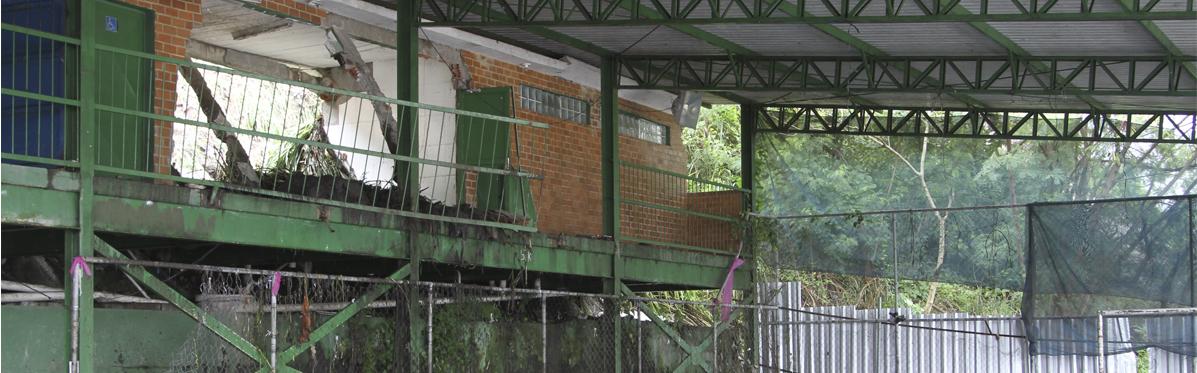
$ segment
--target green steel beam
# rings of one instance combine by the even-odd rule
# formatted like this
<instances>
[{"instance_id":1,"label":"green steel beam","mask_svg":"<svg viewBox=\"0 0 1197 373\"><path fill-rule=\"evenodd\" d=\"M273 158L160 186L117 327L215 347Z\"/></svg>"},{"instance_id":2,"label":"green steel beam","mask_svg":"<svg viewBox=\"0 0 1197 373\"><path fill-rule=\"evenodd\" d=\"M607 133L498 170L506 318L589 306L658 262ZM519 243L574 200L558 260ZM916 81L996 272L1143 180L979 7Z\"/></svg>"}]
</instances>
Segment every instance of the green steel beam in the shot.
<instances>
[{"instance_id":1,"label":"green steel beam","mask_svg":"<svg viewBox=\"0 0 1197 373\"><path fill-rule=\"evenodd\" d=\"M201 190L102 177L97 179L96 230L106 232L340 254L408 260L407 238L410 219L387 214L224 191ZM706 288L718 287L726 270L726 262L733 253L701 252L624 243L620 245L620 260L614 262L615 244L608 240L527 233L502 233L496 239L491 228L434 225L433 231L419 235L416 240L425 261L473 267L483 267L604 278L611 278L616 262L620 265L623 279L636 282ZM78 173L15 165L3 165L4 184L0 187L5 197L1 215L5 223L72 229L78 226ZM741 277L737 283L746 285L749 277Z\"/></svg>"},{"instance_id":2,"label":"green steel beam","mask_svg":"<svg viewBox=\"0 0 1197 373\"><path fill-rule=\"evenodd\" d=\"M261 366L269 367L269 359L266 354L215 317L209 314L200 307L138 265L120 265L121 270L177 308L244 354L257 362ZM115 259L130 260L126 256L99 238L92 236L97 254L110 258Z\"/></svg>"},{"instance_id":3,"label":"green steel beam","mask_svg":"<svg viewBox=\"0 0 1197 373\"><path fill-rule=\"evenodd\" d=\"M523 28L523 30L577 49L593 53L601 57L606 58L615 55L616 53L594 44L553 30L547 27L532 26ZM740 102L748 102L752 100L730 93L723 93L722 95L733 101ZM473 7L465 7L464 11L468 14L483 15L478 9ZM499 19L512 19L508 14L498 13L485 15ZM726 42L720 47L735 48L734 43ZM463 4L469 0L446 0L452 3L459 3ZM691 28L686 30L702 32L698 28ZM716 37L714 35L703 32L707 35L711 37ZM429 23L424 23L423 26L428 27ZM703 40L710 43L714 40ZM616 4L622 7L626 5ZM518 45L523 43L513 43Z\"/></svg>"},{"instance_id":4,"label":"green steel beam","mask_svg":"<svg viewBox=\"0 0 1197 373\"><path fill-rule=\"evenodd\" d=\"M628 8L628 4L640 4L638 0L589 1L565 0L517 1L501 0L422 0L429 10L423 16L429 20L428 26L473 27L590 26L674 25L783 23L824 24L835 23L1001 22L1099 21L1122 20L1189 20L1197 18L1193 0L1185 0L1185 10L1157 8L1157 2L1148 2L1123 11L1097 11L1085 6L1054 6L1054 2L1031 2L1030 8L1018 2L1019 9L1012 11L998 8L989 2L981 1L979 14L961 14L956 11L977 4L958 1L927 5L917 1L917 6L893 7L891 1L875 0L823 1L798 0L798 12L787 12L779 9L791 0L738 0L732 1L652 0L655 16L636 8ZM728 12L733 6L738 12Z\"/></svg>"},{"instance_id":5,"label":"green steel beam","mask_svg":"<svg viewBox=\"0 0 1197 373\"><path fill-rule=\"evenodd\" d=\"M889 54L861 39L856 37L841 29L830 24L811 24L812 27L852 47L867 56L890 56ZM961 93L951 92L947 94L971 107L975 107L982 108L987 105L972 97ZM796 14L800 14L801 10L796 6L787 2L783 2L778 9L790 15ZM923 75L923 71L907 66L914 75ZM937 81L931 80L932 84Z\"/></svg>"},{"instance_id":6,"label":"green steel beam","mask_svg":"<svg viewBox=\"0 0 1197 373\"><path fill-rule=\"evenodd\" d=\"M706 337L699 345L692 347L699 352L713 347L711 346L714 342L714 336L727 329L732 324L729 322L720 322L716 320L715 332L713 335ZM701 364L705 363L702 356L697 356L692 354L679 364L678 368L673 371L676 372L680 372L685 368L692 364ZM742 313L743 308L735 308L729 314L729 319L733 319Z\"/></svg>"},{"instance_id":7,"label":"green steel beam","mask_svg":"<svg viewBox=\"0 0 1197 373\"><path fill-rule=\"evenodd\" d=\"M339 327L343 325L365 308L370 303L377 299L396 286L391 283L380 283L374 285L359 297L355 297L347 306L339 311L310 333L307 341L294 345L279 353L277 363L280 366L286 365L324 338L330 335ZM409 275L411 264L403 266L385 279L396 281L402 280ZM262 373L270 372L268 367L264 367L257 372Z\"/></svg>"},{"instance_id":8,"label":"green steel beam","mask_svg":"<svg viewBox=\"0 0 1197 373\"><path fill-rule=\"evenodd\" d=\"M980 32L992 41L1003 47L1012 55L1018 57L1028 57L1033 55L985 21L969 21L968 25ZM962 6L948 6L954 3L958 5L959 1L943 0L937 0L934 4L938 7L946 7L949 14L956 16L970 16L974 14ZM1027 66L1042 73L1048 73L1052 74L1049 80L1053 82L1060 78L1061 74L1054 72L1052 67L1057 65L1031 61ZM1075 92L1070 93L1094 109L1105 110L1109 107L1095 99L1091 95L1084 92ZM1190 19L1197 18L1196 14L1195 16L1186 17ZM1038 75L1033 75L1034 79L1039 80ZM1192 12L1191 4L1188 9ZM1072 84L1064 84L1070 87Z\"/></svg>"},{"instance_id":9,"label":"green steel beam","mask_svg":"<svg viewBox=\"0 0 1197 373\"><path fill-rule=\"evenodd\" d=\"M757 52L742 46L736 43L692 25L680 24L668 25L668 27L698 39L706 43L724 50L730 54L734 55L759 56ZM620 8L633 12L650 19L664 19L665 17L647 6L638 3L634 4L620 1L618 4ZM858 104L868 106L875 106L876 104L864 98L854 95L849 94L846 92L839 92L846 95L849 99ZM749 102L749 100L741 99L740 102Z\"/></svg>"},{"instance_id":10,"label":"green steel beam","mask_svg":"<svg viewBox=\"0 0 1197 373\"><path fill-rule=\"evenodd\" d=\"M1176 55L1184 55L1184 53L1153 21L1147 20L1142 20L1138 22L1167 50L1169 54ZM1121 8L1125 11L1131 11L1136 8L1137 0L1119 0L1118 2ZM1181 65L1189 74L1192 78L1197 79L1197 66L1192 62L1186 62Z\"/></svg>"},{"instance_id":11,"label":"green steel beam","mask_svg":"<svg viewBox=\"0 0 1197 373\"><path fill-rule=\"evenodd\" d=\"M1036 111L1023 112L968 110L932 110L916 108L876 108L793 105L764 108L758 111L757 132L853 135L1001 139L1055 140L1197 144L1197 113L1188 112L1129 113L1093 111L1050 112Z\"/></svg>"},{"instance_id":12,"label":"green steel beam","mask_svg":"<svg viewBox=\"0 0 1197 373\"><path fill-rule=\"evenodd\" d=\"M635 302L638 309L647 316L655 325L681 348L685 351L687 355L686 359L675 368L674 372L681 372L691 364L696 363L707 372L712 372L711 366L703 359L703 353L704 348L700 348L690 345L676 330L666 323L650 308L643 304L643 302ZM621 295L629 297L635 296L634 292L629 288L620 283L619 290ZM696 357L698 361L694 362L691 359Z\"/></svg>"},{"instance_id":13,"label":"green steel beam","mask_svg":"<svg viewBox=\"0 0 1197 373\"><path fill-rule=\"evenodd\" d=\"M1028 94L1045 95L1075 94L1081 96L1105 96L1197 97L1197 89L1190 84L1181 84L1179 63L1197 61L1195 56L1138 57L1102 56L1080 56L1032 57L1018 55L987 57L902 57L880 56L840 57L665 56L619 56L621 68L632 80L620 88L755 91L813 91L867 93L873 92L954 94L975 93L1010 95ZM1133 64L1137 68L1118 72L1104 67L1113 64ZM956 80L948 84L948 76ZM1056 76L1046 80L1043 75ZM873 107L882 105L859 105Z\"/></svg>"}]
</instances>

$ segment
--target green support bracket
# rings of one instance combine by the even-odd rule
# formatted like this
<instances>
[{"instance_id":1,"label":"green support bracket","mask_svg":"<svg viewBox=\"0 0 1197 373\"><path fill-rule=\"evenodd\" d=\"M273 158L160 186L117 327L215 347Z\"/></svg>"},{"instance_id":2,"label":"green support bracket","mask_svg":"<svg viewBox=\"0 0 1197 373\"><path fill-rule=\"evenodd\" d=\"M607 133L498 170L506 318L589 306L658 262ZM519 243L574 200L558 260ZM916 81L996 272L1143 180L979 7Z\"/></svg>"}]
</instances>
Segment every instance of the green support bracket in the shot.
<instances>
[{"instance_id":1,"label":"green support bracket","mask_svg":"<svg viewBox=\"0 0 1197 373\"><path fill-rule=\"evenodd\" d=\"M674 372L680 372L692 364L697 364L707 372L711 372L712 368L705 360L702 355L703 348L689 344L677 331L667 324L650 308L638 302L636 307L643 313L663 332L671 339L679 345L687 354L687 358L674 369ZM624 296L634 296L634 292L623 284L619 284L620 289L620 294ZM691 360L697 357L697 361Z\"/></svg>"},{"instance_id":2,"label":"green support bracket","mask_svg":"<svg viewBox=\"0 0 1197 373\"><path fill-rule=\"evenodd\" d=\"M368 305L396 286L390 283L381 283L373 286L366 292L352 301L349 305L339 311L310 333L308 341L289 347L278 355L277 363L280 368L291 362L297 357L344 324L361 311L365 309ZM394 281L402 280L409 275L411 264L403 266L385 279ZM259 369L258 373L266 373L270 370L266 367Z\"/></svg>"},{"instance_id":3,"label":"green support bracket","mask_svg":"<svg viewBox=\"0 0 1197 373\"><path fill-rule=\"evenodd\" d=\"M268 356L250 342L239 335L235 331L172 288L167 284L155 277L141 266L135 265L120 265L121 270L177 308L228 343L258 363L260 367L270 367ZM128 260L129 258L124 255L98 237L92 236L96 253L114 259Z\"/></svg>"}]
</instances>

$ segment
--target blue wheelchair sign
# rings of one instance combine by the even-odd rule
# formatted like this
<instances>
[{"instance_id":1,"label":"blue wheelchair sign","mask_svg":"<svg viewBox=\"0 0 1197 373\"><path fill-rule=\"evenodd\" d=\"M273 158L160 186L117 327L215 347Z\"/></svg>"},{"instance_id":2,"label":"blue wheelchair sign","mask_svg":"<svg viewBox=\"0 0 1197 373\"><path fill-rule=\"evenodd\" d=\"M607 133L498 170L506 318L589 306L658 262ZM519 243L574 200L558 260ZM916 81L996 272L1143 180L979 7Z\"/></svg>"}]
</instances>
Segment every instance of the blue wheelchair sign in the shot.
<instances>
[{"instance_id":1,"label":"blue wheelchair sign","mask_svg":"<svg viewBox=\"0 0 1197 373\"><path fill-rule=\"evenodd\" d=\"M117 32L118 28L118 22L117 17L113 16L105 16L105 30L108 32Z\"/></svg>"}]
</instances>

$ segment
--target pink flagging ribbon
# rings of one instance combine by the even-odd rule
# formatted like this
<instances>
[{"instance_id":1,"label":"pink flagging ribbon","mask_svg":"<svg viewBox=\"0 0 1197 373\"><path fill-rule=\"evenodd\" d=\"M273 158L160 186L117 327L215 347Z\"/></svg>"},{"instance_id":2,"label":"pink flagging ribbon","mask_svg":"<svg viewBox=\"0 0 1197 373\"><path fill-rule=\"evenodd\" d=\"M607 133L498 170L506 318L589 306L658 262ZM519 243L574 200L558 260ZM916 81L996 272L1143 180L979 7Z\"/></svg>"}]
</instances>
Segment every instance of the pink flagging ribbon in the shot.
<instances>
[{"instance_id":1,"label":"pink flagging ribbon","mask_svg":"<svg viewBox=\"0 0 1197 373\"><path fill-rule=\"evenodd\" d=\"M84 272L87 276L92 276L92 271L90 267L86 261L82 256L76 256L72 261L69 272L73 275L77 268L82 268Z\"/></svg>"},{"instance_id":2,"label":"pink flagging ribbon","mask_svg":"<svg viewBox=\"0 0 1197 373\"><path fill-rule=\"evenodd\" d=\"M732 291L734 288L734 273L736 269L743 265L746 262L737 255L730 266L726 277L720 292L719 300L721 316L721 321L728 321L731 310L729 306L732 302Z\"/></svg>"},{"instance_id":3,"label":"pink flagging ribbon","mask_svg":"<svg viewBox=\"0 0 1197 373\"><path fill-rule=\"evenodd\" d=\"M272 276L272 286L271 290L272 296L277 296L279 292L281 286L281 282L282 278L281 273L275 271Z\"/></svg>"}]
</instances>

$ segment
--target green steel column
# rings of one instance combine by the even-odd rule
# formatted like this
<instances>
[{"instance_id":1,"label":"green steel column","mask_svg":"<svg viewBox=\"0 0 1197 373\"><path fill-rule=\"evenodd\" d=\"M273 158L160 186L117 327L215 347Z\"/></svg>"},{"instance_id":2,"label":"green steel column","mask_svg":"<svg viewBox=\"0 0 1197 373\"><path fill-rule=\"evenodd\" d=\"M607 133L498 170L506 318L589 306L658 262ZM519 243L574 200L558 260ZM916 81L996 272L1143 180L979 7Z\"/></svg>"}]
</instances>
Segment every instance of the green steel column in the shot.
<instances>
[{"instance_id":1,"label":"green steel column","mask_svg":"<svg viewBox=\"0 0 1197 373\"><path fill-rule=\"evenodd\" d=\"M427 326L425 316L427 311L420 301L424 300L420 290L425 288L418 285L421 280L421 256L422 252L419 248L419 234L413 230L408 236L409 255L410 261L407 267L409 271L408 278L412 285L408 287L406 299L407 303L408 341L408 359L410 372L418 372L425 371L421 367L428 360L425 353L432 355L433 351L425 351L426 341L424 333Z\"/></svg>"},{"instance_id":2,"label":"green steel column","mask_svg":"<svg viewBox=\"0 0 1197 373\"><path fill-rule=\"evenodd\" d=\"M757 114L760 106L755 104L740 104L741 118L741 172L742 188L751 192L754 186L753 179L755 146L755 142ZM744 207L749 211L753 211L752 199L748 198L747 203Z\"/></svg>"},{"instance_id":3,"label":"green steel column","mask_svg":"<svg viewBox=\"0 0 1197 373\"><path fill-rule=\"evenodd\" d=\"M748 261L749 281L748 299L755 303L759 303L759 297L757 285L758 278L757 257L751 218L746 214L755 210L753 193L754 183L754 171L755 141L757 116L760 106L755 104L740 104L741 120L741 188L748 191L743 198L744 223L745 227L741 239L748 255L752 258ZM752 317L749 317L749 333L753 348L753 356L761 351L758 338L759 310L754 310Z\"/></svg>"},{"instance_id":4,"label":"green steel column","mask_svg":"<svg viewBox=\"0 0 1197 373\"><path fill-rule=\"evenodd\" d=\"M603 225L604 233L618 239L619 232L619 205L620 201L619 190L619 167L618 88L619 82L617 57L607 56L602 59L600 70L600 110L602 179L603 195Z\"/></svg>"},{"instance_id":5,"label":"green steel column","mask_svg":"<svg viewBox=\"0 0 1197 373\"><path fill-rule=\"evenodd\" d=\"M612 274L610 290L616 295L620 295L622 273L619 212L620 208L619 171L618 87L619 83L617 56L604 56L600 69L600 118L601 130L603 193L603 221L604 233L610 235L615 243L615 251L612 257ZM622 322L617 309L614 313L614 371L618 373L622 371ZM621 302L615 301L613 307L618 308Z\"/></svg>"},{"instance_id":6,"label":"green steel column","mask_svg":"<svg viewBox=\"0 0 1197 373\"><path fill-rule=\"evenodd\" d=\"M419 27L420 1L400 1L397 7L397 84L396 99L414 102L419 102L418 87L418 71L420 42L418 37ZM418 133L418 109L399 105L397 115L398 129L399 155L418 157L417 145ZM410 207L413 211L418 210L419 200L419 165L408 162L396 163L395 172L404 178L395 177L395 180L405 180L408 201L412 201Z\"/></svg>"},{"instance_id":7,"label":"green steel column","mask_svg":"<svg viewBox=\"0 0 1197 373\"><path fill-rule=\"evenodd\" d=\"M418 102L419 50L420 41L418 37L419 25L420 1L400 1L397 7L397 69L398 83L396 99ZM423 331L426 326L423 316L425 312L420 302L419 287L411 286L407 295L408 346L408 359L410 371L417 372L425 360ZM418 110L410 107L399 107L398 116L400 153L407 156L418 156L416 149L416 141L418 134ZM411 210L419 210L419 165L410 163L397 164L395 171L405 175L407 198L412 202ZM410 280L414 283L420 282L421 260L417 236L414 231L408 237Z\"/></svg>"},{"instance_id":8,"label":"green steel column","mask_svg":"<svg viewBox=\"0 0 1197 373\"><path fill-rule=\"evenodd\" d=\"M64 261L66 265L64 294L73 294L74 290L70 268L73 258L79 256L92 256L94 235L92 205L94 193L95 141L96 114L94 109L96 88L95 76L96 48L95 24L96 18L95 1L81 1L79 15L80 54L79 67L79 131L78 135L80 172L79 207L79 232L68 232L65 236L67 240ZM94 301L93 296L94 286L91 276L83 276L80 284L81 290L78 307L78 354L80 362L77 372L94 372ZM68 361L71 353L71 311L75 306L69 295L64 303L67 308L67 347Z\"/></svg>"}]
</instances>

